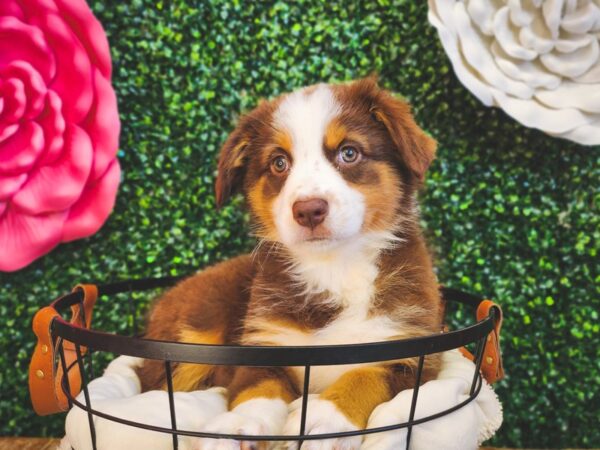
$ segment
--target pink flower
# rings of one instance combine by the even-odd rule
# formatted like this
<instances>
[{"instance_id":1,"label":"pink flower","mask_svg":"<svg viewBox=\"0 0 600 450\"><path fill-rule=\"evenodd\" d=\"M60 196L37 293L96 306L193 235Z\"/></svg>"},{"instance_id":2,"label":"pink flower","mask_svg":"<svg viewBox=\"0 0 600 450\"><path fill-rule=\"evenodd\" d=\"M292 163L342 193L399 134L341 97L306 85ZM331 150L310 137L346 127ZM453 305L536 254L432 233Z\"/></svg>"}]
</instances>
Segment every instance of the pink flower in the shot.
<instances>
[{"instance_id":1,"label":"pink flower","mask_svg":"<svg viewBox=\"0 0 600 450\"><path fill-rule=\"evenodd\" d=\"M116 156L120 127L115 94L111 86L111 63L108 42L101 25L95 18L84 0L0 0L0 271L12 271L24 267L59 244L91 235L100 228L113 208L120 177L120 169Z\"/></svg>"}]
</instances>

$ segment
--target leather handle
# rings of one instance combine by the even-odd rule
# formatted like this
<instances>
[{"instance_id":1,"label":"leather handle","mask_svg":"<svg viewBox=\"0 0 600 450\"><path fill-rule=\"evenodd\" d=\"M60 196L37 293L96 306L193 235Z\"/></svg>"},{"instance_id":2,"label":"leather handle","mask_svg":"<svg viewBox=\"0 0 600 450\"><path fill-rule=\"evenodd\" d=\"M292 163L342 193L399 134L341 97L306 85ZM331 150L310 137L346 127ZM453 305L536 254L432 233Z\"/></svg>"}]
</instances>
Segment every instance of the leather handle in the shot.
<instances>
[{"instance_id":1,"label":"leather handle","mask_svg":"<svg viewBox=\"0 0 600 450\"><path fill-rule=\"evenodd\" d=\"M492 309L495 309L495 323L494 328L487 337L483 353L483 357L481 365L481 372L488 383L492 384L499 380L503 379L505 375L503 366L500 342L500 334L503 317L502 309L499 305L489 300L483 300L479 305L476 312L477 320L481 321L490 315ZM464 356L473 361L476 359L466 348L462 347L460 350Z\"/></svg>"},{"instance_id":2,"label":"leather handle","mask_svg":"<svg viewBox=\"0 0 600 450\"><path fill-rule=\"evenodd\" d=\"M34 317L32 327L37 340L29 368L29 387L31 399L35 412L39 415L46 415L66 411L69 407L68 399L62 389L61 383L63 375L62 365L58 363L57 357L58 349L52 339L51 328L53 320L60 316L54 307L48 306L38 311ZM81 327L89 328L92 320L92 311L98 295L98 288L94 285L78 284L72 291L82 290L83 294L83 315L80 305L76 304L71 307L72 315L70 322L74 325ZM81 388L81 376L78 365L74 365L68 372L69 388L72 396L76 396ZM66 341L62 344L66 366L70 367L77 357L74 344ZM87 348L81 347L82 356L86 352Z\"/></svg>"}]
</instances>

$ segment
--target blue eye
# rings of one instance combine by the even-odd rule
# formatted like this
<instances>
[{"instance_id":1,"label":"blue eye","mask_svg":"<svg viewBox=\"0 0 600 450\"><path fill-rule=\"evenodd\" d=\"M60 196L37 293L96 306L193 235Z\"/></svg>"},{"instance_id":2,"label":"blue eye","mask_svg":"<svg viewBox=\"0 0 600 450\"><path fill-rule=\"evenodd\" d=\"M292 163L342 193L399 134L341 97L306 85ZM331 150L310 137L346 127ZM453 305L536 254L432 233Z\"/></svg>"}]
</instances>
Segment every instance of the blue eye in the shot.
<instances>
[{"instance_id":1,"label":"blue eye","mask_svg":"<svg viewBox=\"0 0 600 450\"><path fill-rule=\"evenodd\" d=\"M271 169L274 174L281 174L285 173L288 169L289 168L289 164L288 160L285 156L281 155L279 155L272 160L271 165Z\"/></svg>"},{"instance_id":2,"label":"blue eye","mask_svg":"<svg viewBox=\"0 0 600 450\"><path fill-rule=\"evenodd\" d=\"M359 150L355 147L350 145L346 145L341 147L339 151L339 156L342 162L348 164L354 163L354 162L358 161L360 154Z\"/></svg>"}]
</instances>

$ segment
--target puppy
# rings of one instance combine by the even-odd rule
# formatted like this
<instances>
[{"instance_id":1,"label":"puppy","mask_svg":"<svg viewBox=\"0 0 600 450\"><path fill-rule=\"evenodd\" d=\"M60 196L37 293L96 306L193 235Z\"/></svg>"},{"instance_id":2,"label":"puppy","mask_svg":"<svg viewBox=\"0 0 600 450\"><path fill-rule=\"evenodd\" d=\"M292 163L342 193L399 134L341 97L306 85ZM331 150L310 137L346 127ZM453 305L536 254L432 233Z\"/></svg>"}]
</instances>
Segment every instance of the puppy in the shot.
<instances>
[{"instance_id":1,"label":"puppy","mask_svg":"<svg viewBox=\"0 0 600 450\"><path fill-rule=\"evenodd\" d=\"M217 205L223 205L236 191L244 194L259 243L252 255L244 255L216 265L180 283L156 302L149 315L146 338L193 343L267 345L315 345L361 343L417 337L440 332L441 302L430 257L418 223L416 193L435 154L435 143L414 122L407 104L378 87L374 79L369 78L347 84L311 86L263 103L242 118L221 149L216 186ZM301 417L297 408L288 416L288 404L301 395L303 368L220 367L182 363L175 366L173 380L175 390L190 390L217 385L229 388L229 412L216 416L207 429L214 432L253 434L297 434ZM386 363L319 367L312 367L309 404L306 433L314 434L364 429L374 408L415 383L416 358ZM161 361L147 361L138 371L144 390L165 388L164 369ZM361 437L304 442L303 449L358 449ZM200 448L257 448L257 443L205 440ZM433 355L426 357L421 383L436 377L440 359Z\"/></svg>"}]
</instances>

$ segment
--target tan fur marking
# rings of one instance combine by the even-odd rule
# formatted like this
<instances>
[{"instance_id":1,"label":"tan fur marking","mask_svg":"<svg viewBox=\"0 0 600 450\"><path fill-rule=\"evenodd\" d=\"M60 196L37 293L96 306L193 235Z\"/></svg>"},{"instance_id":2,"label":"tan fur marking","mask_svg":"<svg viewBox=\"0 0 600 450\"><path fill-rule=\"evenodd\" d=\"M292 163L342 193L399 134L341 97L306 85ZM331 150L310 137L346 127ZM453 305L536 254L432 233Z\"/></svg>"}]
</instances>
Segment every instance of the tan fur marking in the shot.
<instances>
[{"instance_id":1,"label":"tan fur marking","mask_svg":"<svg viewBox=\"0 0 600 450\"><path fill-rule=\"evenodd\" d=\"M386 163L380 162L372 162L377 168L380 181L376 184L363 185L350 183L353 188L361 192L365 198L367 206L363 228L366 231L375 231L390 230L395 224L397 213L390 205L396 205L402 194L402 190L400 186L400 181L394 171Z\"/></svg>"},{"instance_id":2,"label":"tan fur marking","mask_svg":"<svg viewBox=\"0 0 600 450\"><path fill-rule=\"evenodd\" d=\"M244 140L237 145L232 149L232 153L236 156L233 162L232 167L236 168L242 166L244 161L244 154L241 150L245 147L247 146L248 142Z\"/></svg>"},{"instance_id":3,"label":"tan fur marking","mask_svg":"<svg viewBox=\"0 0 600 450\"><path fill-rule=\"evenodd\" d=\"M321 394L322 399L331 401L352 423L362 429L366 427L369 416L376 406L391 399L393 393L390 387L390 380L393 375L391 369L382 367L367 367L353 370L344 374Z\"/></svg>"},{"instance_id":4,"label":"tan fur marking","mask_svg":"<svg viewBox=\"0 0 600 450\"><path fill-rule=\"evenodd\" d=\"M272 200L268 201L263 194L263 191L266 180L262 177L248 192L249 201L258 219L260 226L256 228L256 235L260 238L272 240L276 240L277 235L272 214Z\"/></svg>"},{"instance_id":5,"label":"tan fur marking","mask_svg":"<svg viewBox=\"0 0 600 450\"><path fill-rule=\"evenodd\" d=\"M280 341L284 338L287 345L302 345L304 342L296 342L304 336L308 334L308 330L295 322L287 321L283 319L277 319L270 317L255 317L247 320L245 325L246 331L243 340L243 344L266 345L280 345Z\"/></svg>"},{"instance_id":6,"label":"tan fur marking","mask_svg":"<svg viewBox=\"0 0 600 450\"><path fill-rule=\"evenodd\" d=\"M275 144L280 148L284 150L288 153L290 153L292 149L292 138L288 132L282 130L278 130L275 134L274 139Z\"/></svg>"},{"instance_id":7,"label":"tan fur marking","mask_svg":"<svg viewBox=\"0 0 600 450\"><path fill-rule=\"evenodd\" d=\"M180 342L186 343L203 344L218 344L222 343L223 339L222 332L217 330L206 330L206 331L190 329L183 329L180 333Z\"/></svg>"},{"instance_id":8,"label":"tan fur marking","mask_svg":"<svg viewBox=\"0 0 600 450\"><path fill-rule=\"evenodd\" d=\"M336 118L329 123L326 129L324 142L326 148L331 150L336 149L342 141L346 138L347 132L346 127L342 124L340 120Z\"/></svg>"},{"instance_id":9,"label":"tan fur marking","mask_svg":"<svg viewBox=\"0 0 600 450\"><path fill-rule=\"evenodd\" d=\"M369 144L368 142L368 138L364 135L356 132L350 131L346 134L346 139L359 143L368 151Z\"/></svg>"},{"instance_id":10,"label":"tan fur marking","mask_svg":"<svg viewBox=\"0 0 600 450\"><path fill-rule=\"evenodd\" d=\"M175 369L173 376L173 389L176 391L192 391L198 388L204 380L206 380L215 366L191 363L179 363ZM221 332L208 330L204 331L188 329L183 329L180 334L180 342L198 344L219 344L223 343L223 337ZM166 383L163 387L166 391Z\"/></svg>"},{"instance_id":11,"label":"tan fur marking","mask_svg":"<svg viewBox=\"0 0 600 450\"><path fill-rule=\"evenodd\" d=\"M307 96L309 96L313 94L319 86L318 84L316 85L312 85L304 88L303 90L303 94Z\"/></svg>"},{"instance_id":12,"label":"tan fur marking","mask_svg":"<svg viewBox=\"0 0 600 450\"><path fill-rule=\"evenodd\" d=\"M257 384L244 390L231 401L230 406L231 410L240 404L246 401L258 398L281 399L287 403L291 402L294 398L290 392L288 387L285 383L278 379L268 379L261 381Z\"/></svg>"}]
</instances>

